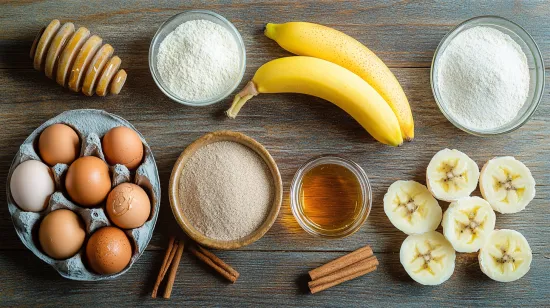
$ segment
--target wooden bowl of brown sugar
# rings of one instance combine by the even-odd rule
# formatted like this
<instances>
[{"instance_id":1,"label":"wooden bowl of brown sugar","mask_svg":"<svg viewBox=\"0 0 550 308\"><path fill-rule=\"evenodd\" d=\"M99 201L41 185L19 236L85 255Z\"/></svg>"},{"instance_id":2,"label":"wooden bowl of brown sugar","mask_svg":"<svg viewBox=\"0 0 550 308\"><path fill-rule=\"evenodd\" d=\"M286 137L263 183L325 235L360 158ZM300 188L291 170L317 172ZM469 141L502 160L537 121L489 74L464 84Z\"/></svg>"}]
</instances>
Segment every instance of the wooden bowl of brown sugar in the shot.
<instances>
[{"instance_id":1,"label":"wooden bowl of brown sugar","mask_svg":"<svg viewBox=\"0 0 550 308\"><path fill-rule=\"evenodd\" d=\"M175 163L169 183L169 194L172 211L178 223L191 239L202 245L217 249L236 249L250 244L261 238L271 227L277 218L282 202L282 182L279 170L274 160L265 148L255 140L243 134L230 131L217 131L203 136L195 141L186 148Z\"/></svg>"}]
</instances>

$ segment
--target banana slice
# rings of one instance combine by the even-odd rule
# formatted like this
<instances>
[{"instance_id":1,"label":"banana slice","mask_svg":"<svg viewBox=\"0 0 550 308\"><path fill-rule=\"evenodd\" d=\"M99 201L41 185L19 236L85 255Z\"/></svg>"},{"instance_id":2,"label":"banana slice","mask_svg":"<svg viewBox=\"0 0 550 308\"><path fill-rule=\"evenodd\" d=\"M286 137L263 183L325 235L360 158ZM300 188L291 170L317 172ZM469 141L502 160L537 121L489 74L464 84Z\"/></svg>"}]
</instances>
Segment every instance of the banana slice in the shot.
<instances>
[{"instance_id":1,"label":"banana slice","mask_svg":"<svg viewBox=\"0 0 550 308\"><path fill-rule=\"evenodd\" d=\"M443 216L442 227L443 225L443 234L452 245L457 252L476 252L482 247L490 233L494 230L496 219L496 215L488 202L478 197L466 197L454 202L450 204Z\"/></svg>"},{"instance_id":2,"label":"banana slice","mask_svg":"<svg viewBox=\"0 0 550 308\"><path fill-rule=\"evenodd\" d=\"M113 47L109 44L106 44L101 47L92 60L88 69L85 76L82 89L83 93L88 96L93 96L94 92L95 85L99 78L99 76L103 70L104 67L112 55L114 51Z\"/></svg>"},{"instance_id":3,"label":"banana slice","mask_svg":"<svg viewBox=\"0 0 550 308\"><path fill-rule=\"evenodd\" d=\"M456 258L455 251L452 246L442 234L435 231L431 231L426 233L418 235L411 235L406 238L402 244L400 251L400 261L403 266L411 278L421 284L426 285L438 285L444 282L450 278L454 271Z\"/></svg>"},{"instance_id":4,"label":"banana slice","mask_svg":"<svg viewBox=\"0 0 550 308\"><path fill-rule=\"evenodd\" d=\"M57 62L59 55L63 49L67 41L73 34L75 29L74 24L70 23L65 23L60 29L55 36L52 41L50 46L46 57L45 70L45 74L48 78L52 79L54 74L54 68Z\"/></svg>"},{"instance_id":5,"label":"banana slice","mask_svg":"<svg viewBox=\"0 0 550 308\"><path fill-rule=\"evenodd\" d=\"M481 271L494 280L502 282L510 282L521 278L529 271L532 258L532 251L525 237L518 231L502 229L493 231L489 236L483 247L480 250L478 257Z\"/></svg>"},{"instance_id":6,"label":"banana slice","mask_svg":"<svg viewBox=\"0 0 550 308\"><path fill-rule=\"evenodd\" d=\"M474 191L477 186L479 177L479 168L475 162L465 154L457 150L444 149L435 154L428 166L426 176L427 187L434 197L440 200L451 202L470 195Z\"/></svg>"},{"instance_id":7,"label":"banana slice","mask_svg":"<svg viewBox=\"0 0 550 308\"><path fill-rule=\"evenodd\" d=\"M437 201L430 193L424 185L414 181L396 181L389 187L388 191L384 197L384 210L393 225L400 230L408 235L415 234L421 234L430 231L434 231L440 223L442 218L442 210Z\"/></svg>"},{"instance_id":8,"label":"banana slice","mask_svg":"<svg viewBox=\"0 0 550 308\"><path fill-rule=\"evenodd\" d=\"M120 92L125 83L127 78L127 74L124 69L120 69L117 73L113 78L113 79L110 85L110 93L116 95L118 95Z\"/></svg>"},{"instance_id":9,"label":"banana slice","mask_svg":"<svg viewBox=\"0 0 550 308\"><path fill-rule=\"evenodd\" d=\"M495 211L502 213L515 213L524 209L527 205L535 196L535 181L529 169L521 162L512 157L499 157L489 160L482 168L480 179L480 189L483 196L489 203Z\"/></svg>"},{"instance_id":10,"label":"banana slice","mask_svg":"<svg viewBox=\"0 0 550 308\"><path fill-rule=\"evenodd\" d=\"M80 27L71 38L63 50L59 58L56 76L56 82L61 86L65 87L67 78L69 71L73 64L75 58L79 52L82 46L86 41L90 35L90 31L84 27Z\"/></svg>"},{"instance_id":11,"label":"banana slice","mask_svg":"<svg viewBox=\"0 0 550 308\"><path fill-rule=\"evenodd\" d=\"M93 35L85 42L80 51L72 67L71 72L69 78L68 85L70 89L76 92L80 91L82 83L82 77L87 69L92 59L97 51L100 47L102 43L102 39L97 35Z\"/></svg>"},{"instance_id":12,"label":"banana slice","mask_svg":"<svg viewBox=\"0 0 550 308\"><path fill-rule=\"evenodd\" d=\"M44 66L44 57L49 47L54 36L58 30L60 26L60 21L54 18L50 23L45 29L40 38L37 45L33 61L33 65L36 70L41 71Z\"/></svg>"},{"instance_id":13,"label":"banana slice","mask_svg":"<svg viewBox=\"0 0 550 308\"><path fill-rule=\"evenodd\" d=\"M101 75L98 84L97 82L96 94L100 96L105 96L107 93L108 87L113 77L118 70L121 64L121 59L117 56L113 56L105 66Z\"/></svg>"}]
</instances>

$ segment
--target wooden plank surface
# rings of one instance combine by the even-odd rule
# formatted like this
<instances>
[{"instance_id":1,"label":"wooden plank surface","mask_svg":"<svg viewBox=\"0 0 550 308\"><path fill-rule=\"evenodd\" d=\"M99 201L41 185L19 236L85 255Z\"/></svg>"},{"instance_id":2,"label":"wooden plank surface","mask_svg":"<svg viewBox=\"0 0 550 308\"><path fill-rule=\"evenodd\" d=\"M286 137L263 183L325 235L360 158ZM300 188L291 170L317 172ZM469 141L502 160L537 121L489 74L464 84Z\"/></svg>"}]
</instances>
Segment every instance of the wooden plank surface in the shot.
<instances>
[{"instance_id":1,"label":"wooden plank surface","mask_svg":"<svg viewBox=\"0 0 550 308\"><path fill-rule=\"evenodd\" d=\"M147 139L155 155L163 186L161 211L154 237L146 252L128 273L116 281L95 283L77 283L62 279L24 247L17 237L6 206L0 208L0 305L9 306L39 304L49 306L90 304L126 306L187 304L193 306L234 305L348 306L361 305L466 306L530 305L543 306L549 303L550 247L548 237L550 230L550 188L549 101L548 90L533 119L521 129L505 136L479 138L463 133L446 120L435 104L429 84L429 69L433 52L446 32L465 19L484 14L500 15L521 24L536 40L546 62L550 64L550 1L437 1L431 2L387 1L210 1L206 4L196 1L129 2L121 1L67 2L51 1L0 1L0 118L0 186L4 187L10 165L20 143L42 122L68 109L97 108L120 115L132 123ZM169 17L184 10L199 8L214 10L232 21L242 34L246 45L248 62L243 85L263 62L288 54L262 34L263 23L299 20L323 23L348 33L366 44L390 66L402 84L413 108L417 130L415 141L398 148L391 148L377 143L347 115L336 107L319 99L300 95L268 95L252 100L234 121L223 117L230 99L207 108L181 107L164 96L152 81L147 65L149 43L158 26ZM524 212L511 215L497 215L497 228L517 229L526 236L533 250L532 271L515 283L505 284L493 282L480 272L475 254L459 254L456 272L448 282L438 287L423 287L409 279L398 260L399 247L405 236L391 225L383 212L381 200L389 185L397 179L411 179L424 182L424 171L432 155L444 147L461 149L480 164L497 155L514 155L530 167L537 182L537 196ZM170 301L149 300L149 293L162 258L162 251L169 234L182 234L171 214L167 196L168 179L174 162L185 146L206 132L229 129L245 133L265 145L279 165L285 187L282 211L275 225L259 242L237 251L219 253L242 273L236 285L227 285L186 254ZM321 154L338 154L356 161L366 170L373 187L373 208L367 223L353 236L338 241L313 238L300 229L289 210L288 189L295 170L306 161ZM128 72L128 82L119 97L90 98L64 90L33 69L27 53L37 30L54 18L86 26L112 44ZM366 243L371 244L381 263L378 272L316 295L304 294L306 271ZM0 200L6 200L5 190L0 190Z\"/></svg>"}]
</instances>

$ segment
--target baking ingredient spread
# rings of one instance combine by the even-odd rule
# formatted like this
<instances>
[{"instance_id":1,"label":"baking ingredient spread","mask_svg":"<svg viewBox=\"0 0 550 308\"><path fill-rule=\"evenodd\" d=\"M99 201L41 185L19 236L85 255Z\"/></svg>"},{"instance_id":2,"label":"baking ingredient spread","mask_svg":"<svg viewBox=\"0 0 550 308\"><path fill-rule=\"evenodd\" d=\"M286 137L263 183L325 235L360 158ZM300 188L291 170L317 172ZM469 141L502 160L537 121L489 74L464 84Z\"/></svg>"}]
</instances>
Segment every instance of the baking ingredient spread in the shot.
<instances>
[{"instance_id":1,"label":"baking ingredient spread","mask_svg":"<svg viewBox=\"0 0 550 308\"><path fill-rule=\"evenodd\" d=\"M362 201L362 192L360 184L354 173L345 167L337 164L322 164L311 169L303 176L301 185L299 191L300 206L306 218L319 227L325 230L336 230L344 228L355 221L361 211Z\"/></svg>"},{"instance_id":2,"label":"baking ingredient spread","mask_svg":"<svg viewBox=\"0 0 550 308\"><path fill-rule=\"evenodd\" d=\"M438 78L438 87L442 100L451 116L462 125L475 130L489 130L498 128L511 122L517 115L528 97L530 77L526 56L519 45L508 35L494 28L478 26L459 33L449 44L443 52L439 61Z\"/></svg>"},{"instance_id":3,"label":"baking ingredient spread","mask_svg":"<svg viewBox=\"0 0 550 308\"><path fill-rule=\"evenodd\" d=\"M236 142L226 141L220 141L205 145L197 150L189 159L183 168L179 182L180 201L183 213L189 220L190 224L207 237L218 240L226 241L237 240L245 237L258 229L265 220L270 210L273 201L274 187L272 176L266 164L259 155L248 147Z\"/></svg>"},{"instance_id":4,"label":"baking ingredient spread","mask_svg":"<svg viewBox=\"0 0 550 308\"><path fill-rule=\"evenodd\" d=\"M163 40L159 47L157 59L157 67L162 80L169 90L184 100L193 101L202 101L214 98L228 90L238 77L240 70L240 55L236 40L229 31L219 24L206 20L191 20L180 25Z\"/></svg>"}]
</instances>

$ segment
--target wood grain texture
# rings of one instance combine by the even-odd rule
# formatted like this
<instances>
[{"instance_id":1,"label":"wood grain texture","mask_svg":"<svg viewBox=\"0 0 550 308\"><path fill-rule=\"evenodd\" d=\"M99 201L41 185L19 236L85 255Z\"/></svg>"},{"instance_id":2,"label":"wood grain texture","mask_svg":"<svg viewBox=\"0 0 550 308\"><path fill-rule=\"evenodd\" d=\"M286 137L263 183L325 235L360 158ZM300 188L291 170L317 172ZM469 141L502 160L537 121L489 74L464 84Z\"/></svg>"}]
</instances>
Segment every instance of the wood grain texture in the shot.
<instances>
[{"instance_id":1,"label":"wood grain texture","mask_svg":"<svg viewBox=\"0 0 550 308\"><path fill-rule=\"evenodd\" d=\"M545 61L550 64L550 2L546 1L285 1L210 1L206 4L198 1L116 1L83 2L35 1L0 1L0 118L0 187L4 187L11 162L21 142L44 121L66 110L85 108L103 109L126 118L144 135L155 154L162 183L162 205L154 237L146 252L133 269L115 282L77 283L63 279L26 249L17 238L6 206L0 208L0 305L10 306L42 304L48 306L78 306L93 303L99 306L173 305L179 303L194 306L234 305L345 306L373 305L448 306L548 305L550 277L549 209L550 191L549 96L547 90L539 108L529 123L511 134L489 138L474 137L459 130L446 120L435 104L429 82L429 69L433 52L446 32L463 20L483 14L499 15L517 22L531 34L540 47ZM417 128L415 140L399 148L391 148L377 143L345 113L328 102L302 95L266 95L251 100L235 120L226 119L223 114L231 100L203 108L182 107L166 98L154 84L147 66L148 45L159 25L171 16L186 9L212 9L232 21L241 33L246 44L248 63L242 86L264 62L288 54L262 34L263 23L302 20L322 23L346 32L364 42L390 66L401 83L411 103ZM405 235L392 226L382 210L382 197L391 183L399 179L425 182L424 171L433 154L445 147L456 148L470 155L480 166L493 156L514 155L529 167L538 184L536 199L519 214L497 215L497 228L515 229L523 233L533 249L534 257L531 271L516 284L494 283L480 272L475 254L459 254L456 272L448 282L438 287L424 287L411 281L399 263L399 249ZM205 133L224 129L242 132L262 143L278 163L284 186L284 198L279 218L269 232L259 241L238 251L216 253L240 272L242 276L235 285L228 285L185 253L170 302L149 299L168 236L174 234L183 235L172 215L168 202L168 182L173 164L186 146ZM366 170L373 188L373 209L365 225L355 235L339 240L318 239L306 234L295 221L289 208L288 190L295 171L308 160L321 154L338 154L355 161ZM28 51L36 32L53 18L85 26L112 45L128 73L128 80L120 95L100 98L71 93L32 69ZM307 270L366 244L370 244L381 263L377 272L313 296L305 294ZM6 192L1 189L0 200L6 200Z\"/></svg>"}]
</instances>

